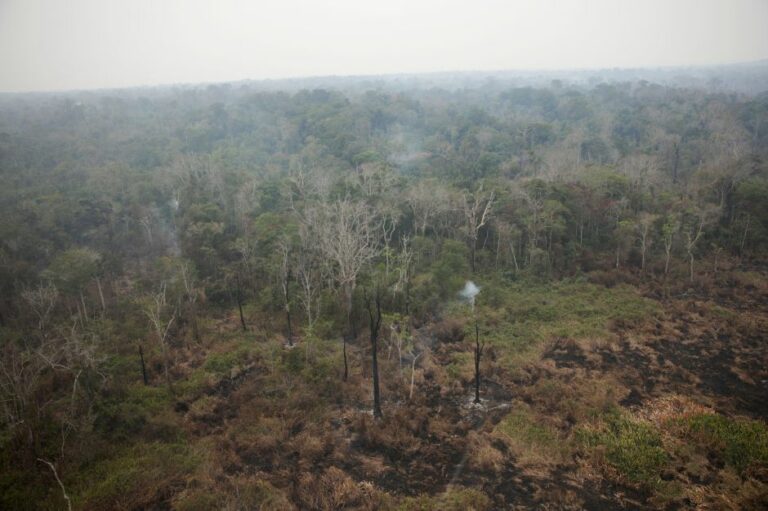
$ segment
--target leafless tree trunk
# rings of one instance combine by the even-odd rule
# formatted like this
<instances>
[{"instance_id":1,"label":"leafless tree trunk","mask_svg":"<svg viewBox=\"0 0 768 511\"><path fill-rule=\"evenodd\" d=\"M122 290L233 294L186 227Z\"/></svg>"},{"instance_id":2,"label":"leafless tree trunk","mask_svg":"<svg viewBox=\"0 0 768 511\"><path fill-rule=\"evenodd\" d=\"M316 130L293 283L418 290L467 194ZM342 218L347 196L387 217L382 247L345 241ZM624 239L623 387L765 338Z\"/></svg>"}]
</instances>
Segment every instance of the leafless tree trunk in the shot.
<instances>
[{"instance_id":1,"label":"leafless tree trunk","mask_svg":"<svg viewBox=\"0 0 768 511\"><path fill-rule=\"evenodd\" d=\"M71 500L66 491L65 487L60 478L54 464L49 461L45 460L41 458L37 458L37 460L47 465L53 473L57 482L61 489L63 497L66 502L68 511L72 510Z\"/></svg>"},{"instance_id":2,"label":"leafless tree trunk","mask_svg":"<svg viewBox=\"0 0 768 511\"><path fill-rule=\"evenodd\" d=\"M142 375L143 382L145 386L148 385L148 379L146 369L145 362L143 354L143 350L141 345L139 345L138 348L140 359L140 363Z\"/></svg>"},{"instance_id":3,"label":"leafless tree trunk","mask_svg":"<svg viewBox=\"0 0 768 511\"><path fill-rule=\"evenodd\" d=\"M694 227L692 231L686 231L686 249L689 259L690 281L694 282L694 250L697 243L700 238L703 231L704 220L703 218L697 223L697 227Z\"/></svg>"},{"instance_id":4,"label":"leafless tree trunk","mask_svg":"<svg viewBox=\"0 0 768 511\"><path fill-rule=\"evenodd\" d=\"M193 335L194 340L198 342L200 341L199 329L197 315L197 303L199 295L198 291L196 287L192 269L189 263L185 262L181 262L179 269L184 287L185 294L184 296L189 312Z\"/></svg>"},{"instance_id":5,"label":"leafless tree trunk","mask_svg":"<svg viewBox=\"0 0 768 511\"><path fill-rule=\"evenodd\" d=\"M348 376L348 364L346 352L347 338L353 336L354 328L352 322L352 300L358 276L364 267L375 257L379 250L379 237L380 221L367 205L346 198L325 206L316 212L313 219L315 223L319 247L324 256L333 263L331 269L334 279L342 290L347 321L348 334L343 337L344 373L344 381Z\"/></svg>"},{"instance_id":6,"label":"leafless tree trunk","mask_svg":"<svg viewBox=\"0 0 768 511\"><path fill-rule=\"evenodd\" d=\"M636 228L640 244L641 258L641 269L644 273L646 265L646 255L653 242L651 235L651 228L658 217L655 215L644 213L640 215L640 216L636 224Z\"/></svg>"},{"instance_id":7,"label":"leafless tree trunk","mask_svg":"<svg viewBox=\"0 0 768 511\"><path fill-rule=\"evenodd\" d=\"M377 285L373 297L369 297L366 290L365 300L370 322L370 333L373 379L373 414L377 419L382 417L380 396L378 362L378 339L380 331L382 319L381 304L381 295L380 290Z\"/></svg>"},{"instance_id":8,"label":"leafless tree trunk","mask_svg":"<svg viewBox=\"0 0 768 511\"><path fill-rule=\"evenodd\" d=\"M746 216L746 220L744 230L741 239L739 249L739 256L743 255L748 232L749 229L751 216L748 213Z\"/></svg>"},{"instance_id":9,"label":"leafless tree trunk","mask_svg":"<svg viewBox=\"0 0 768 511\"><path fill-rule=\"evenodd\" d=\"M286 315L287 329L287 333L289 346L293 347L293 334L289 290L291 271L290 248L287 240L281 239L278 246L281 255L280 272L280 280L284 303L284 310Z\"/></svg>"},{"instance_id":10,"label":"leafless tree trunk","mask_svg":"<svg viewBox=\"0 0 768 511\"><path fill-rule=\"evenodd\" d=\"M235 294L236 302L238 307L239 317L243 333L247 331L247 325L245 319L243 310L242 293L241 284L239 275L236 275L235 280L236 285Z\"/></svg>"},{"instance_id":11,"label":"leafless tree trunk","mask_svg":"<svg viewBox=\"0 0 768 511\"><path fill-rule=\"evenodd\" d=\"M421 353L419 354L414 356L411 363L411 375L410 382L409 397L409 401L413 400L412 399L414 387L415 371L416 362L421 355Z\"/></svg>"},{"instance_id":12,"label":"leafless tree trunk","mask_svg":"<svg viewBox=\"0 0 768 511\"><path fill-rule=\"evenodd\" d=\"M313 333L314 323L319 313L319 303L317 296L322 278L321 273L322 266L317 253L317 240L310 224L302 220L299 230L300 243L297 261L297 276L301 289L300 296L307 322L307 332L310 338Z\"/></svg>"},{"instance_id":13,"label":"leafless tree trunk","mask_svg":"<svg viewBox=\"0 0 768 511\"><path fill-rule=\"evenodd\" d=\"M483 191L483 185L481 184L475 193L465 193L462 205L466 224L467 234L470 242L471 258L471 268L474 273L476 270L476 256L477 242L480 230L487 222L490 218L491 210L495 197L495 192L491 191L487 196Z\"/></svg>"},{"instance_id":14,"label":"leafless tree trunk","mask_svg":"<svg viewBox=\"0 0 768 511\"><path fill-rule=\"evenodd\" d=\"M410 187L406 196L406 201L413 213L415 230L420 236L425 236L427 228L431 219L445 210L445 206L448 202L448 195L445 189L437 182L433 180L421 180L414 186Z\"/></svg>"},{"instance_id":15,"label":"leafless tree trunk","mask_svg":"<svg viewBox=\"0 0 768 511\"><path fill-rule=\"evenodd\" d=\"M393 293L403 292L404 298L403 306L405 315L408 315L410 306L410 282L413 259L413 251L409 244L410 240L406 235L401 238L401 249L397 259L397 269L398 277L393 287Z\"/></svg>"},{"instance_id":16,"label":"leafless tree trunk","mask_svg":"<svg viewBox=\"0 0 768 511\"><path fill-rule=\"evenodd\" d=\"M533 264L534 255L539 244L540 226L540 218L544 207L544 203L539 197L535 197L525 191L521 191L520 195L528 207L530 214L530 220L528 223L528 230L530 234L530 239L528 243L528 265Z\"/></svg>"},{"instance_id":17,"label":"leafless tree trunk","mask_svg":"<svg viewBox=\"0 0 768 511\"><path fill-rule=\"evenodd\" d=\"M164 282L159 292L150 299L146 305L144 311L150 322L154 330L160 344L163 358L164 376L167 385L170 392L173 392L169 372L169 368L170 362L169 358L168 335L172 324L175 319L176 310L170 310L170 317L166 320L167 313L166 290Z\"/></svg>"},{"instance_id":18,"label":"leafless tree trunk","mask_svg":"<svg viewBox=\"0 0 768 511\"><path fill-rule=\"evenodd\" d=\"M106 314L106 306L103 292L99 277L95 277L95 279L102 309L102 314Z\"/></svg>"},{"instance_id":19,"label":"leafless tree trunk","mask_svg":"<svg viewBox=\"0 0 768 511\"><path fill-rule=\"evenodd\" d=\"M671 253L673 246L675 234L677 233L680 227L680 223L677 219L673 218L666 221L662 229L665 253L665 265L664 274L667 275L669 271L669 267L671 258Z\"/></svg>"},{"instance_id":20,"label":"leafless tree trunk","mask_svg":"<svg viewBox=\"0 0 768 511\"><path fill-rule=\"evenodd\" d=\"M22 298L34 312L38 319L38 329L42 332L46 327L51 314L57 304L59 295L56 287L52 284L48 284L44 285L40 283L37 288L25 289L20 293Z\"/></svg>"},{"instance_id":21,"label":"leafless tree trunk","mask_svg":"<svg viewBox=\"0 0 768 511\"><path fill-rule=\"evenodd\" d=\"M484 349L484 343L481 345L479 338L479 326L476 315L475 317L475 352L474 356L475 376L475 394L474 403L477 404L481 402L479 393L480 387L480 365L482 353Z\"/></svg>"}]
</instances>

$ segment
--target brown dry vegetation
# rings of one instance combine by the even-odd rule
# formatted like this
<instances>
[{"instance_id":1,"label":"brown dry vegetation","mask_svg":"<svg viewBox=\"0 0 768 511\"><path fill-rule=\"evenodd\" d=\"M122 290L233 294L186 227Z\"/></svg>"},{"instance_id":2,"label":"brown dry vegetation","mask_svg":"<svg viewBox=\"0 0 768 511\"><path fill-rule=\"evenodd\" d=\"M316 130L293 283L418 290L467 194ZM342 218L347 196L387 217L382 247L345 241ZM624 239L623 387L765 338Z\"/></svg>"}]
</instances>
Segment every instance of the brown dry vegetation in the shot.
<instances>
[{"instance_id":1,"label":"brown dry vegetation","mask_svg":"<svg viewBox=\"0 0 768 511\"><path fill-rule=\"evenodd\" d=\"M321 344L309 361L300 347L290 350L262 341L244 339L224 322L220 331L231 339L176 352L189 384L180 391L172 417L157 415L150 422L179 428L189 444L183 455L190 465L153 481L136 482L141 497L122 501L94 496L81 502L84 508L262 509L759 509L768 503L768 464L759 454L742 462L729 453L729 443L741 441L703 428L713 420L737 436L742 430L727 424L756 424L753 449L765 449L766 390L768 349L763 335L768 325L768 291L764 274L732 272L690 289L648 284L641 291L661 306L642 320L613 320L604 334L548 338L516 367L504 366L504 345L495 344L484 364L483 405L471 406L469 345L461 342L465 325L452 317L415 331L416 342L423 354L416 367L414 396L409 400L410 368L382 355L384 419L375 421L370 414L369 381L364 344L351 348L352 375L347 383L339 382L338 346Z\"/></svg>"},{"instance_id":2,"label":"brown dry vegetation","mask_svg":"<svg viewBox=\"0 0 768 511\"><path fill-rule=\"evenodd\" d=\"M76 479L65 479L78 509L276 510L655 509L764 509L768 504L768 404L765 400L768 382L768 280L763 269L748 272L732 270L701 279L695 286L647 280L628 285L635 277L614 273L607 288L603 273L568 283L486 285L490 304L479 310L488 347L483 362L482 405L472 405L472 355L465 334L471 327L458 309L447 308L444 316L413 329L413 350L420 353L412 376L410 359L399 365L395 350L383 344L380 354L384 418L376 421L371 414L371 378L364 332L350 347L350 379L342 383L339 341L316 339L310 353L302 339L293 350L257 331L239 332L237 316L226 315L207 325L204 340L174 347L174 397L162 387L159 355L150 352L147 361L156 377L149 385L123 389L117 398L138 410L144 442L127 449L98 444L88 446L101 455L83 464ZM127 417L116 417L115 424L128 423Z\"/></svg>"}]
</instances>

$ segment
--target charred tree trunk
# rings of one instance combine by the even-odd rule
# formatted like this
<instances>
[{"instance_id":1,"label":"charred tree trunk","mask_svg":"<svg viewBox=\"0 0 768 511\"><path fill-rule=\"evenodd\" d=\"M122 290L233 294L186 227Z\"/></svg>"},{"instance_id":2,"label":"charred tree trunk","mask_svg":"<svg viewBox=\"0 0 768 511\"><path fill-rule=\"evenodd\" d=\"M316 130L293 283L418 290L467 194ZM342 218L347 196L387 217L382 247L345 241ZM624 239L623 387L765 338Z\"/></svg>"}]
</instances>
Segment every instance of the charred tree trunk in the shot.
<instances>
[{"instance_id":1,"label":"charred tree trunk","mask_svg":"<svg viewBox=\"0 0 768 511\"><path fill-rule=\"evenodd\" d=\"M142 347L140 344L138 348L140 358L141 370L142 374L143 382L145 386L148 385L148 380L145 363L143 353Z\"/></svg>"},{"instance_id":2,"label":"charred tree trunk","mask_svg":"<svg viewBox=\"0 0 768 511\"><path fill-rule=\"evenodd\" d=\"M344 367L343 380L345 383L348 379L348 367L347 348L346 350L347 344L347 335L343 335L343 357Z\"/></svg>"},{"instance_id":3,"label":"charred tree trunk","mask_svg":"<svg viewBox=\"0 0 768 511\"><path fill-rule=\"evenodd\" d=\"M345 307L347 318L347 331L343 337L343 357L344 367L343 380L345 383L348 379L348 368L347 345L348 339L356 337L355 333L353 333L354 327L352 319L352 295L353 291L351 285L345 285L344 290Z\"/></svg>"},{"instance_id":4,"label":"charred tree trunk","mask_svg":"<svg viewBox=\"0 0 768 511\"><path fill-rule=\"evenodd\" d=\"M200 338L198 321L197 316L197 309L196 304L192 304L191 310L192 320L192 327L193 337L196 342L200 342Z\"/></svg>"},{"instance_id":5,"label":"charred tree trunk","mask_svg":"<svg viewBox=\"0 0 768 511\"><path fill-rule=\"evenodd\" d=\"M293 347L293 339L292 324L290 308L287 305L286 308L287 325L288 331L288 338L289 346Z\"/></svg>"},{"instance_id":6,"label":"charred tree trunk","mask_svg":"<svg viewBox=\"0 0 768 511\"><path fill-rule=\"evenodd\" d=\"M739 257L743 256L749 228L751 216L748 213L746 216L746 221L743 233L741 239L739 247Z\"/></svg>"},{"instance_id":7,"label":"charred tree trunk","mask_svg":"<svg viewBox=\"0 0 768 511\"><path fill-rule=\"evenodd\" d=\"M242 304L241 288L239 276L236 279L236 299L238 307L240 320L243 332L247 332L247 325L244 316Z\"/></svg>"},{"instance_id":8,"label":"charred tree trunk","mask_svg":"<svg viewBox=\"0 0 768 511\"><path fill-rule=\"evenodd\" d=\"M373 298L366 296L366 306L368 311L370 323L370 335L372 362L373 384L373 416L381 419L382 415L380 400L380 391L377 352L377 344L382 320L381 305L381 299L378 287Z\"/></svg>"},{"instance_id":9,"label":"charred tree trunk","mask_svg":"<svg viewBox=\"0 0 768 511\"><path fill-rule=\"evenodd\" d=\"M479 405L480 401L480 396L479 392L480 388L480 364L483 347L480 343L479 338L479 326L476 317L475 320L475 355L474 359L475 371L475 394L474 403Z\"/></svg>"},{"instance_id":10,"label":"charred tree trunk","mask_svg":"<svg viewBox=\"0 0 768 511\"><path fill-rule=\"evenodd\" d=\"M174 392L169 372L170 359L167 346L165 342L163 342L162 347L163 362L164 370L164 378L168 389L170 394L173 396Z\"/></svg>"},{"instance_id":11,"label":"charred tree trunk","mask_svg":"<svg viewBox=\"0 0 768 511\"><path fill-rule=\"evenodd\" d=\"M141 369L143 382L145 386L148 385L148 380L145 363L143 354L143 350L140 344L138 348L139 353Z\"/></svg>"},{"instance_id":12,"label":"charred tree trunk","mask_svg":"<svg viewBox=\"0 0 768 511\"><path fill-rule=\"evenodd\" d=\"M286 315L287 325L287 330L288 340L289 346L293 347L293 336L291 315L290 304L289 289L290 277L290 272L287 272L285 278L283 285L284 297L284 306Z\"/></svg>"}]
</instances>

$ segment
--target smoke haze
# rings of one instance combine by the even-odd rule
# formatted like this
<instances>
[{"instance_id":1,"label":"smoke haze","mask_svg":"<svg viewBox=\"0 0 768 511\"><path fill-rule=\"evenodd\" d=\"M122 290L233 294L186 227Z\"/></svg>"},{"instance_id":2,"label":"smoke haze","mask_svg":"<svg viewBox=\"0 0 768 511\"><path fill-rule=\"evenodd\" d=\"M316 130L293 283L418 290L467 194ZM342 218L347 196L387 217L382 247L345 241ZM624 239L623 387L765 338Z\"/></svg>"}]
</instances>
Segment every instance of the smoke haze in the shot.
<instances>
[{"instance_id":1,"label":"smoke haze","mask_svg":"<svg viewBox=\"0 0 768 511\"><path fill-rule=\"evenodd\" d=\"M539 1L481 0L474 2L447 0L368 2L356 0L329 1L285 0L278 2L219 0L158 1L74 0L66 1L2 0L0 4L0 91L56 90L311 76L427 72L453 70L548 69L704 65L756 60L768 57L768 2L761 0L595 1Z\"/></svg>"}]
</instances>

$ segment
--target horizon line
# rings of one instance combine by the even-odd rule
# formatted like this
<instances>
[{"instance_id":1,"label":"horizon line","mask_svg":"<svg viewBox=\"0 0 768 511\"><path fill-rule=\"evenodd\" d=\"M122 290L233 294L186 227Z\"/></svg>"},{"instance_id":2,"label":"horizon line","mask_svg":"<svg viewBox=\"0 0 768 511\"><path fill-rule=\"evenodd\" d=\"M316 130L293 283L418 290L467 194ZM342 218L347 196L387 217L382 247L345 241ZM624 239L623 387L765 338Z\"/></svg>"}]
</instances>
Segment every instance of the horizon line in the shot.
<instances>
[{"instance_id":1,"label":"horizon line","mask_svg":"<svg viewBox=\"0 0 768 511\"><path fill-rule=\"evenodd\" d=\"M533 74L574 73L616 71L670 71L678 69L683 70L702 70L716 68L768 64L768 56L763 58L707 64L690 64L634 66L613 66L542 68L461 69L422 71L385 72L381 73L296 75L292 76L254 78L242 78L226 80L162 82L151 84L138 84L134 85L56 89L0 90L0 95L36 95L85 93L92 92L123 91L137 89L157 89L179 87L199 87L243 83L247 82L252 83L285 82L307 80L332 79L338 80L349 79L380 79L400 77L414 77L432 75L462 74L505 73Z\"/></svg>"}]
</instances>

